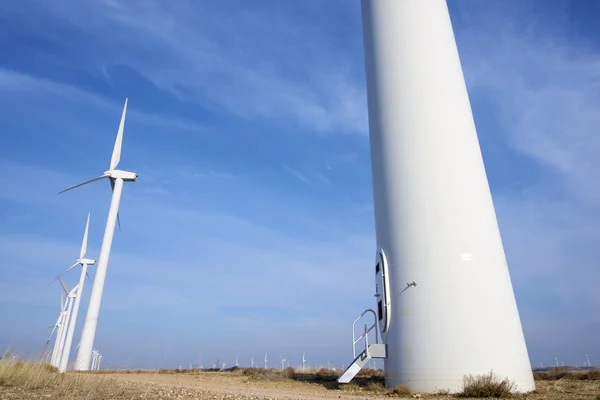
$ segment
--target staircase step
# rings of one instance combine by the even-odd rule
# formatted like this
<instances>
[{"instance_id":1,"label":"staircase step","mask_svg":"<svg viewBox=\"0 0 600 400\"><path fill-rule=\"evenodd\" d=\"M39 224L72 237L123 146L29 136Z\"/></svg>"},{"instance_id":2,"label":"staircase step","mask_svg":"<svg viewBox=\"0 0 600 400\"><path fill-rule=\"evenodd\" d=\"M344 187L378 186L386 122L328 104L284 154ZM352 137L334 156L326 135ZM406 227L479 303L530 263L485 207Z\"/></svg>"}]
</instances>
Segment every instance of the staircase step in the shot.
<instances>
[{"instance_id":1,"label":"staircase step","mask_svg":"<svg viewBox=\"0 0 600 400\"><path fill-rule=\"evenodd\" d=\"M387 348L385 344L373 344L368 346L368 355L366 350L360 353L337 380L338 383L349 383L368 362L372 358L387 358Z\"/></svg>"}]
</instances>

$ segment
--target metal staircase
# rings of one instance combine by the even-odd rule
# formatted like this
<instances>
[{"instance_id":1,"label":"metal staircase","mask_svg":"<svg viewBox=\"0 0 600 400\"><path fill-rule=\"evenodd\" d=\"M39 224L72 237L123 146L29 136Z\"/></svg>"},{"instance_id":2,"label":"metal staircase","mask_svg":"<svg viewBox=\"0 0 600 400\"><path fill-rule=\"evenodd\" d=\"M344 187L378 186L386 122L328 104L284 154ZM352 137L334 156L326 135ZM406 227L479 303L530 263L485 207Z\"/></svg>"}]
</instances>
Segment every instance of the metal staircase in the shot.
<instances>
[{"instance_id":1,"label":"metal staircase","mask_svg":"<svg viewBox=\"0 0 600 400\"><path fill-rule=\"evenodd\" d=\"M349 383L368 362L373 358L387 358L387 345L379 342L379 338L377 326L377 316L374 310L371 309L367 309L353 322L352 327L353 349L353 354L354 360L346 369L342 375L337 380L338 383ZM366 323L364 326L364 333L356 339L355 334L355 329L356 323L362 319L367 313L372 313L374 321L373 323L369 328ZM364 349L357 357L356 352L356 344L364 338ZM369 344L368 337L368 333L375 328L375 344Z\"/></svg>"}]
</instances>

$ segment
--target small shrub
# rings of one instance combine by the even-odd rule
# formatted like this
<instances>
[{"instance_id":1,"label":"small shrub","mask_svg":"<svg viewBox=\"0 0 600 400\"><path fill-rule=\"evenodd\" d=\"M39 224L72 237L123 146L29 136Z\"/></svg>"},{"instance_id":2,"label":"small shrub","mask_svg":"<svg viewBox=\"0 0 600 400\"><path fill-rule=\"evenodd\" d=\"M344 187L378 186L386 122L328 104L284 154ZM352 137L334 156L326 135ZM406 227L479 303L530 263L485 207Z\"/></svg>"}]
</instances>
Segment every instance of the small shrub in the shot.
<instances>
[{"instance_id":1,"label":"small shrub","mask_svg":"<svg viewBox=\"0 0 600 400\"><path fill-rule=\"evenodd\" d=\"M491 373L475 376L470 375L463 378L463 392L457 393L457 397L475 397L502 398L511 397L516 388L515 384L507 379L500 381L491 370Z\"/></svg>"},{"instance_id":2,"label":"small shrub","mask_svg":"<svg viewBox=\"0 0 600 400\"><path fill-rule=\"evenodd\" d=\"M552 370L544 372L534 372L534 379L540 381L574 380L600 380L600 370L596 369L587 370L579 371L569 371L567 368L561 367L557 368L553 368Z\"/></svg>"},{"instance_id":3,"label":"small shrub","mask_svg":"<svg viewBox=\"0 0 600 400\"><path fill-rule=\"evenodd\" d=\"M292 379L296 379L297 375L295 369L292 367L288 367L284 369L281 374L284 378Z\"/></svg>"},{"instance_id":4,"label":"small shrub","mask_svg":"<svg viewBox=\"0 0 600 400\"><path fill-rule=\"evenodd\" d=\"M357 384L353 382L350 383L346 384L341 384L339 387L339 389L346 391L359 391L363 389Z\"/></svg>"},{"instance_id":5,"label":"small shrub","mask_svg":"<svg viewBox=\"0 0 600 400\"><path fill-rule=\"evenodd\" d=\"M391 389L388 392L388 394L398 396L406 396L411 394L411 391L409 386L405 384L400 384Z\"/></svg>"},{"instance_id":6,"label":"small shrub","mask_svg":"<svg viewBox=\"0 0 600 400\"><path fill-rule=\"evenodd\" d=\"M261 368L247 368L243 370L242 375L250 377L254 377L263 376L267 375L269 372L269 370Z\"/></svg>"},{"instance_id":7,"label":"small shrub","mask_svg":"<svg viewBox=\"0 0 600 400\"><path fill-rule=\"evenodd\" d=\"M358 372L357 377L373 378L378 377L376 378L384 377L385 374L383 370L379 370L371 368L366 368L362 369Z\"/></svg>"},{"instance_id":8,"label":"small shrub","mask_svg":"<svg viewBox=\"0 0 600 400\"><path fill-rule=\"evenodd\" d=\"M335 372L330 369L326 368L321 368L316 372L315 377L319 380L329 381L337 379L336 378L336 376Z\"/></svg>"},{"instance_id":9,"label":"small shrub","mask_svg":"<svg viewBox=\"0 0 600 400\"><path fill-rule=\"evenodd\" d=\"M387 392L387 389L386 389L384 384L380 382L376 381L369 381L365 386L365 390L372 392L379 393L383 393Z\"/></svg>"}]
</instances>

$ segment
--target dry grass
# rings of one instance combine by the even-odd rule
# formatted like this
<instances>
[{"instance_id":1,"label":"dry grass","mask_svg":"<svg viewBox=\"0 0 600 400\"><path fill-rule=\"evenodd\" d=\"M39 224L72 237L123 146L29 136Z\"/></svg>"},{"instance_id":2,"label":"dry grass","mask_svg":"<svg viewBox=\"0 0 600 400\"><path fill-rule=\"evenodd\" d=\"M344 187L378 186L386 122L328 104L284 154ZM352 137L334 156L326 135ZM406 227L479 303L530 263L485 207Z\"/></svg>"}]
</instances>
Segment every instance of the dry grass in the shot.
<instances>
[{"instance_id":1,"label":"dry grass","mask_svg":"<svg viewBox=\"0 0 600 400\"><path fill-rule=\"evenodd\" d=\"M404 384L400 384L393 388L394 389L389 390L389 394L399 396L407 396L411 394L412 393L409 386Z\"/></svg>"},{"instance_id":2,"label":"dry grass","mask_svg":"<svg viewBox=\"0 0 600 400\"><path fill-rule=\"evenodd\" d=\"M11 397L18 398L19 392L38 393L42 396L49 397L67 399L79 398L94 399L118 398L126 393L111 380L105 377L91 376L80 374L60 374L55 367L43 363L16 361L6 358L0 358L0 394L12 393Z\"/></svg>"},{"instance_id":3,"label":"dry grass","mask_svg":"<svg viewBox=\"0 0 600 400\"><path fill-rule=\"evenodd\" d=\"M534 372L534 376L535 380L540 381L552 381L564 379L565 380L600 380L600 369L578 370L570 370L564 367L559 367L553 369L549 371L539 372Z\"/></svg>"},{"instance_id":4,"label":"dry grass","mask_svg":"<svg viewBox=\"0 0 600 400\"><path fill-rule=\"evenodd\" d=\"M516 389L515 384L507 379L501 380L490 370L490 373L476 376L469 375L464 377L463 382L463 391L456 394L456 397L489 398L504 398L512 396Z\"/></svg>"},{"instance_id":5,"label":"dry grass","mask_svg":"<svg viewBox=\"0 0 600 400\"><path fill-rule=\"evenodd\" d=\"M497 379L492 372L483 376L465 377L465 390L457 394L442 392L431 394L412 393L406 385L389 390L385 388L382 371L366 370L349 384L338 385L336 380L340 372L328 369L296 370L290 367L284 370L257 368L232 368L220 371L180 370L133 370L60 374L47 364L14 361L5 359L0 361L0 399L15 400L53 398L69 400L82 399L88 400L111 399L119 400L138 399L154 400L167 398L221 400L225 398L244 400L255 400L259 398L294 398L296 391L302 391L302 398L328 398L355 399L359 396L381 399L392 397L413 398L446 399L472 397L512 397L513 386L509 381ZM532 400L565 399L574 400L597 399L600 392L600 380L590 380L595 374L582 375L583 371L567 373L561 370L548 376L538 377L537 390L525 397ZM250 392L248 396L232 395L232 387L237 392Z\"/></svg>"}]
</instances>

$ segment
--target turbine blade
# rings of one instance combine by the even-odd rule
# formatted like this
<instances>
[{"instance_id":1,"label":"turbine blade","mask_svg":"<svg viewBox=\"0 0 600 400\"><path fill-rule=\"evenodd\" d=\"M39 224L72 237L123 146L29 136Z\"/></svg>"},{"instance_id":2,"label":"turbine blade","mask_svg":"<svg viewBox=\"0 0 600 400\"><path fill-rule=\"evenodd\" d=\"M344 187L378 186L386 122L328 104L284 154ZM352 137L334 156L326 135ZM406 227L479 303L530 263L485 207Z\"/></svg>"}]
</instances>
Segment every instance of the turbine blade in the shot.
<instances>
[{"instance_id":1,"label":"turbine blade","mask_svg":"<svg viewBox=\"0 0 600 400\"><path fill-rule=\"evenodd\" d=\"M63 295L64 294L60 293L60 301L61 309L60 307L61 313L62 316L62 313L62 312L64 308L64 304ZM60 317L59 315L59 321L61 317L61 316Z\"/></svg>"},{"instance_id":2,"label":"turbine blade","mask_svg":"<svg viewBox=\"0 0 600 400\"><path fill-rule=\"evenodd\" d=\"M88 235L90 218L90 213L88 213L88 214L85 231L84 230L84 235L80 252L80 258L84 258L87 248Z\"/></svg>"},{"instance_id":3,"label":"turbine blade","mask_svg":"<svg viewBox=\"0 0 600 400\"><path fill-rule=\"evenodd\" d=\"M121 120L119 126L117 135L113 151L109 170L114 170L117 166L120 160L120 156L121 152L122 142L124 127L125 122L128 100L126 97L125 103L122 114Z\"/></svg>"},{"instance_id":4,"label":"turbine blade","mask_svg":"<svg viewBox=\"0 0 600 400\"><path fill-rule=\"evenodd\" d=\"M85 182L78 184L62 191L57 194L60 194L69 191L76 188L90 183L107 177L107 175L102 175L102 176L94 178Z\"/></svg>"},{"instance_id":5,"label":"turbine blade","mask_svg":"<svg viewBox=\"0 0 600 400\"><path fill-rule=\"evenodd\" d=\"M57 280L62 276L78 265L79 265L79 262L77 262L74 264L61 274L54 279L48 284L51 284ZM63 286L64 288L64 285Z\"/></svg>"},{"instance_id":6,"label":"turbine blade","mask_svg":"<svg viewBox=\"0 0 600 400\"><path fill-rule=\"evenodd\" d=\"M120 232L121 232L121 228L119 212L117 210L117 223L119 231ZM113 179L110 179L111 191L114 192L114 188L115 184Z\"/></svg>"},{"instance_id":7,"label":"turbine blade","mask_svg":"<svg viewBox=\"0 0 600 400\"><path fill-rule=\"evenodd\" d=\"M67 294L68 296L69 292L68 290L60 278L58 278L59 281L66 295Z\"/></svg>"}]
</instances>

